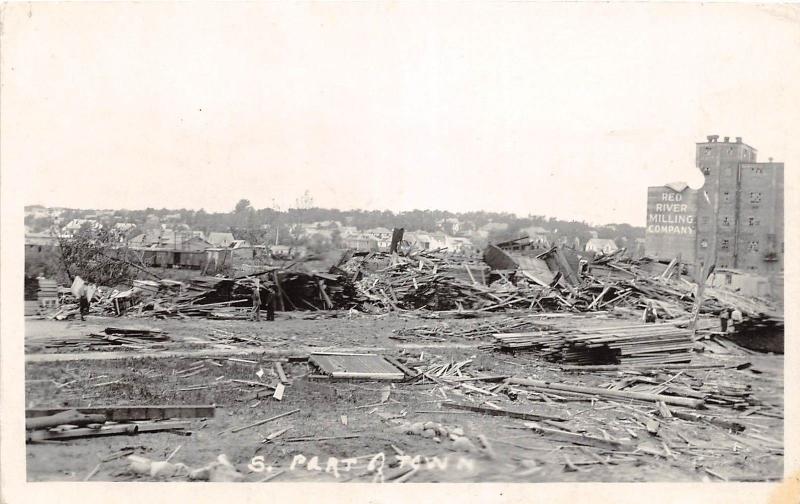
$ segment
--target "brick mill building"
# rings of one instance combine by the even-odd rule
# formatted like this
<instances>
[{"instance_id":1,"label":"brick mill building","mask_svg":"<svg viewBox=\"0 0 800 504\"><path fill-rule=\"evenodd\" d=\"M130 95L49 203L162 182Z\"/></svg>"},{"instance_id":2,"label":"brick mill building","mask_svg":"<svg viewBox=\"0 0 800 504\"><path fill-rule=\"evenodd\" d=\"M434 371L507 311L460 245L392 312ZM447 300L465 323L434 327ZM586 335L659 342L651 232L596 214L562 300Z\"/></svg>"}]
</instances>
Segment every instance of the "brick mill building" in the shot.
<instances>
[{"instance_id":1,"label":"brick mill building","mask_svg":"<svg viewBox=\"0 0 800 504\"><path fill-rule=\"evenodd\" d=\"M697 272L708 261L719 269L734 269L752 274L770 276L783 273L784 263L784 164L776 162L757 162L757 150L743 142L741 136L732 141L726 136L721 142L718 136L712 135L696 146L696 166L704 175L704 186L697 190L691 189L683 182L648 188L648 208L645 249L648 256L669 260L680 255L682 262L693 266Z\"/></svg>"}]
</instances>

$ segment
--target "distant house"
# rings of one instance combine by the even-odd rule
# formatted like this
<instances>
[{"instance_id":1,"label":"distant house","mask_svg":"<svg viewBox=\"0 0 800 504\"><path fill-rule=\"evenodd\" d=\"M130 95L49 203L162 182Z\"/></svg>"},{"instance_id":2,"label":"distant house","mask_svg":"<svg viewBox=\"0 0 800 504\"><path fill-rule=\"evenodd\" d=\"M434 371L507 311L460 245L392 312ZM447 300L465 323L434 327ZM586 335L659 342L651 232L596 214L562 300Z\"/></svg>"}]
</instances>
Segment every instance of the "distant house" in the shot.
<instances>
[{"instance_id":1,"label":"distant house","mask_svg":"<svg viewBox=\"0 0 800 504\"><path fill-rule=\"evenodd\" d=\"M157 247L160 248L183 251L201 251L212 246L212 244L201 238L194 236L189 233L171 232L167 232L161 234Z\"/></svg>"},{"instance_id":2,"label":"distant house","mask_svg":"<svg viewBox=\"0 0 800 504\"><path fill-rule=\"evenodd\" d=\"M246 240L234 240L227 246L232 249L248 248L252 248L252 245Z\"/></svg>"},{"instance_id":3,"label":"distant house","mask_svg":"<svg viewBox=\"0 0 800 504\"><path fill-rule=\"evenodd\" d=\"M417 232L404 233L404 241L407 241L411 245L419 249L427 250L443 248L447 247L445 235L434 233L429 233L417 231Z\"/></svg>"},{"instance_id":4,"label":"distant house","mask_svg":"<svg viewBox=\"0 0 800 504\"><path fill-rule=\"evenodd\" d=\"M66 234L73 235L80 230L85 226L93 230L97 230L102 227L100 223L95 220L91 219L74 219L67 223L64 227L62 231Z\"/></svg>"},{"instance_id":5,"label":"distant house","mask_svg":"<svg viewBox=\"0 0 800 504\"><path fill-rule=\"evenodd\" d=\"M591 238L587 242L584 250L587 252L592 252L596 253L609 254L619 250L614 240L608 239Z\"/></svg>"},{"instance_id":6,"label":"distant house","mask_svg":"<svg viewBox=\"0 0 800 504\"><path fill-rule=\"evenodd\" d=\"M358 251L378 251L378 241L372 236L360 233L347 233L342 236L342 242L344 247Z\"/></svg>"},{"instance_id":7,"label":"distant house","mask_svg":"<svg viewBox=\"0 0 800 504\"><path fill-rule=\"evenodd\" d=\"M201 269L205 262L206 255L205 251L210 247L209 243L200 238L188 235L182 236L176 234L169 233L159 237L157 243L146 246L130 246L130 248L140 254L142 262L148 266L166 268Z\"/></svg>"},{"instance_id":8,"label":"distant house","mask_svg":"<svg viewBox=\"0 0 800 504\"><path fill-rule=\"evenodd\" d=\"M269 248L270 255L275 259L296 259L304 257L307 253L306 247L302 246L276 245L271 245Z\"/></svg>"},{"instance_id":9,"label":"distant house","mask_svg":"<svg viewBox=\"0 0 800 504\"><path fill-rule=\"evenodd\" d=\"M211 232L208 236L208 242L217 247L229 247L234 240L232 233L228 232Z\"/></svg>"},{"instance_id":10,"label":"distant house","mask_svg":"<svg viewBox=\"0 0 800 504\"><path fill-rule=\"evenodd\" d=\"M364 233L372 237L377 240L391 240L392 235L392 231L384 227L375 227L377 228L372 228L365 231Z\"/></svg>"},{"instance_id":11,"label":"distant house","mask_svg":"<svg viewBox=\"0 0 800 504\"><path fill-rule=\"evenodd\" d=\"M446 239L447 247L448 251L455 253L464 253L472 250L474 247L472 243L468 238L460 237L455 237L447 236Z\"/></svg>"},{"instance_id":12,"label":"distant house","mask_svg":"<svg viewBox=\"0 0 800 504\"><path fill-rule=\"evenodd\" d=\"M143 233L141 233L135 236L128 241L128 245L133 248L148 248L158 244L160 239L161 231L159 230L148 230Z\"/></svg>"},{"instance_id":13,"label":"distant house","mask_svg":"<svg viewBox=\"0 0 800 504\"><path fill-rule=\"evenodd\" d=\"M266 247L262 245L252 246L241 240L237 240L233 247L212 247L205 250L206 261L204 266L205 274L213 274L218 272L224 268L247 269L252 269L269 263L266 251Z\"/></svg>"},{"instance_id":14,"label":"distant house","mask_svg":"<svg viewBox=\"0 0 800 504\"><path fill-rule=\"evenodd\" d=\"M125 222L119 222L114 225L113 229L117 230L117 231L125 233L135 228L137 224Z\"/></svg>"}]
</instances>

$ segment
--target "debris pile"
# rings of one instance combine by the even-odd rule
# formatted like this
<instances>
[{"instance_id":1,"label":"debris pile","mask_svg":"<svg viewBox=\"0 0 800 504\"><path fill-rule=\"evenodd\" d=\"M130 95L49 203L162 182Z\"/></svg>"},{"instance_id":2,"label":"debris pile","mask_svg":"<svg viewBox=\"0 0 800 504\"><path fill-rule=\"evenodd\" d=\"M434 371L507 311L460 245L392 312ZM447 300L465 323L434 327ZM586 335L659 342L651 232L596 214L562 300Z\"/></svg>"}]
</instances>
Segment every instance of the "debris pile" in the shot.
<instances>
[{"instance_id":1,"label":"debris pile","mask_svg":"<svg viewBox=\"0 0 800 504\"><path fill-rule=\"evenodd\" d=\"M359 305L366 311L412 310L423 309L438 311L486 308L497 303L498 298L485 284L489 268L473 260L463 259L433 251L417 251L404 256L374 252L366 253L346 254L331 271L343 273L356 288Z\"/></svg>"},{"instance_id":2,"label":"debris pile","mask_svg":"<svg viewBox=\"0 0 800 504\"><path fill-rule=\"evenodd\" d=\"M400 340L418 338L422 338L434 341L443 341L454 338L477 339L490 336L499 332L526 331L549 327L525 314L508 316L499 319L493 318L483 320L459 327L454 327L448 324L434 325L425 325L398 329L394 330L392 338Z\"/></svg>"},{"instance_id":3,"label":"debris pile","mask_svg":"<svg viewBox=\"0 0 800 504\"><path fill-rule=\"evenodd\" d=\"M198 276L186 282L172 280L150 281L135 281L132 288L122 291L115 289L99 288L92 300L90 314L107 316L118 315L149 317L200 317L222 319L247 319L252 302L253 280L259 277L262 303L271 299L276 309L281 311L302 310L326 310L353 306L354 287L341 281L338 275L287 270L271 269L240 278ZM48 317L52 319L62 320L75 316L80 312L75 298L65 298L63 304Z\"/></svg>"},{"instance_id":4,"label":"debris pile","mask_svg":"<svg viewBox=\"0 0 800 504\"><path fill-rule=\"evenodd\" d=\"M520 309L543 313L587 313L613 310L638 316L647 305L653 304L660 319L678 319L690 317L695 305L696 284L677 276L675 263L656 275L649 271L651 263L645 259L637 261L622 256L621 251L608 255L602 255L589 262L567 247L554 247L546 250L508 251L491 244L486 250L482 261L450 255L435 251L416 251L404 256L377 252L346 254L330 272L340 274L344 283L353 286L355 293L348 300L366 312L404 311L454 311L465 314ZM706 288L700 314L715 314L724 308L738 308L751 323L783 325L783 317L767 302L720 289Z\"/></svg>"}]
</instances>

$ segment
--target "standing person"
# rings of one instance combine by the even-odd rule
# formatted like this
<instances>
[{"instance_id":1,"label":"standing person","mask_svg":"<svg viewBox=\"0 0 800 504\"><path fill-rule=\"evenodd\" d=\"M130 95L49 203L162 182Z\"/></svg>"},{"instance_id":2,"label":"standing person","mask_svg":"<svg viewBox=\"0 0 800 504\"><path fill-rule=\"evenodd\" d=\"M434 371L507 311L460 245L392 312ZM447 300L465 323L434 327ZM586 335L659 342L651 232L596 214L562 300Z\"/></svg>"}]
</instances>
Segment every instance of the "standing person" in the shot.
<instances>
[{"instance_id":1,"label":"standing person","mask_svg":"<svg viewBox=\"0 0 800 504\"><path fill-rule=\"evenodd\" d=\"M743 315L741 311L736 307L731 313L730 328L730 332L735 332L738 326L742 323L743 319Z\"/></svg>"},{"instance_id":2,"label":"standing person","mask_svg":"<svg viewBox=\"0 0 800 504\"><path fill-rule=\"evenodd\" d=\"M272 286L267 286L267 301L266 305L267 311L267 321L274 321L275 311L275 292Z\"/></svg>"},{"instance_id":3,"label":"standing person","mask_svg":"<svg viewBox=\"0 0 800 504\"><path fill-rule=\"evenodd\" d=\"M728 332L728 328L729 312L728 308L724 308L719 312L720 326L720 330L723 334Z\"/></svg>"},{"instance_id":4,"label":"standing person","mask_svg":"<svg viewBox=\"0 0 800 504\"><path fill-rule=\"evenodd\" d=\"M251 316L251 320L260 321L261 298L260 293L260 286L258 280L253 283L252 292L252 304L253 304Z\"/></svg>"},{"instance_id":5,"label":"standing person","mask_svg":"<svg viewBox=\"0 0 800 504\"><path fill-rule=\"evenodd\" d=\"M646 306L643 315L643 321L646 323L655 323L657 318L656 311L652 301L649 301Z\"/></svg>"},{"instance_id":6,"label":"standing person","mask_svg":"<svg viewBox=\"0 0 800 504\"><path fill-rule=\"evenodd\" d=\"M87 286L84 282L79 289L79 303L80 317L81 321L85 321L85 316L88 315L90 307L90 302L88 296L88 291Z\"/></svg>"}]
</instances>

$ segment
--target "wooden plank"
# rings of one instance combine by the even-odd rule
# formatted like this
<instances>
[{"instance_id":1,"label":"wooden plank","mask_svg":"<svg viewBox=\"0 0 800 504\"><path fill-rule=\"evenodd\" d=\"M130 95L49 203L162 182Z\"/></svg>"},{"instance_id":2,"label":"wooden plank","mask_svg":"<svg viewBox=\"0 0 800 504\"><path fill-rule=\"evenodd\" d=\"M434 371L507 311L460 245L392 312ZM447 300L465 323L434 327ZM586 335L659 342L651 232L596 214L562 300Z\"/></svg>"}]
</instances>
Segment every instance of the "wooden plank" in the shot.
<instances>
[{"instance_id":1,"label":"wooden plank","mask_svg":"<svg viewBox=\"0 0 800 504\"><path fill-rule=\"evenodd\" d=\"M705 421L736 432L740 432L745 430L745 425L734 421L724 419L717 417L692 413L678 410L671 410L672 416L689 421Z\"/></svg>"},{"instance_id":2,"label":"wooden plank","mask_svg":"<svg viewBox=\"0 0 800 504\"><path fill-rule=\"evenodd\" d=\"M58 432L53 432L46 430L39 430L30 432L27 437L27 441L36 441L51 440L70 439L86 437L95 437L112 435L131 434L135 434L145 432L154 432L172 430L182 430L190 427L190 422L186 421L177 421L173 422L154 422L146 424L127 424L104 426L99 429L83 428L79 428Z\"/></svg>"},{"instance_id":3,"label":"wooden plank","mask_svg":"<svg viewBox=\"0 0 800 504\"><path fill-rule=\"evenodd\" d=\"M347 435L334 436L316 437L307 437L289 438L284 441L286 442L296 442L319 441L333 440L344 439L348 439L359 438L361 434L351 434Z\"/></svg>"},{"instance_id":4,"label":"wooden plank","mask_svg":"<svg viewBox=\"0 0 800 504\"><path fill-rule=\"evenodd\" d=\"M400 381L406 378L402 372L392 373L373 373L365 372L367 373L351 372L335 372L330 375L331 378L340 379L372 379L377 380Z\"/></svg>"},{"instance_id":5,"label":"wooden plank","mask_svg":"<svg viewBox=\"0 0 800 504\"><path fill-rule=\"evenodd\" d=\"M109 421L159 420L173 418L210 418L215 416L215 406L211 405L156 405L152 406L103 406L60 408L32 408L26 409L26 418L48 416L58 413L73 410L86 414L104 414Z\"/></svg>"},{"instance_id":6,"label":"wooden plank","mask_svg":"<svg viewBox=\"0 0 800 504\"><path fill-rule=\"evenodd\" d=\"M573 385L547 382L543 381L517 378L510 378L507 383L532 386L544 389L557 390L589 394L600 396L627 399L632 399L651 402L663 401L664 403L695 408L701 408L704 404L704 400L700 399L670 396L649 393L626 391L603 389L605 388Z\"/></svg>"},{"instance_id":7,"label":"wooden plank","mask_svg":"<svg viewBox=\"0 0 800 504\"><path fill-rule=\"evenodd\" d=\"M542 413L531 413L519 412L510 410L490 408L473 405L444 401L441 406L448 408L486 414L493 416L505 416L527 420L548 420L563 421L566 419L559 416Z\"/></svg>"},{"instance_id":8,"label":"wooden plank","mask_svg":"<svg viewBox=\"0 0 800 504\"><path fill-rule=\"evenodd\" d=\"M634 445L613 440L608 440L592 436L554 429L546 428L534 423L526 422L525 425L536 432L560 441L564 441L580 445L590 446L615 451L632 451L636 448Z\"/></svg>"},{"instance_id":9,"label":"wooden plank","mask_svg":"<svg viewBox=\"0 0 800 504\"><path fill-rule=\"evenodd\" d=\"M286 384L289 382L283 368L282 364L279 362L275 362L275 369L280 381L282 384Z\"/></svg>"},{"instance_id":10,"label":"wooden plank","mask_svg":"<svg viewBox=\"0 0 800 504\"><path fill-rule=\"evenodd\" d=\"M107 417L103 414L86 414L73 410L60 412L47 416L41 416L26 418L25 426L26 430L34 430L68 424L78 426L92 424L100 424L105 423Z\"/></svg>"},{"instance_id":11,"label":"wooden plank","mask_svg":"<svg viewBox=\"0 0 800 504\"><path fill-rule=\"evenodd\" d=\"M403 372L383 357L375 354L348 354L314 353L308 359L326 374L334 378L362 378L369 379L402 380L406 376Z\"/></svg>"},{"instance_id":12,"label":"wooden plank","mask_svg":"<svg viewBox=\"0 0 800 504\"><path fill-rule=\"evenodd\" d=\"M290 411L276 415L272 417L262 420L240 427L232 429L230 432L235 433L239 432L243 430L261 425L277 419L291 415L300 411L300 409L295 409Z\"/></svg>"},{"instance_id":13,"label":"wooden plank","mask_svg":"<svg viewBox=\"0 0 800 504\"><path fill-rule=\"evenodd\" d=\"M413 377L419 374L419 373L406 366L393 357L384 354L383 358L403 372L409 377Z\"/></svg>"}]
</instances>

